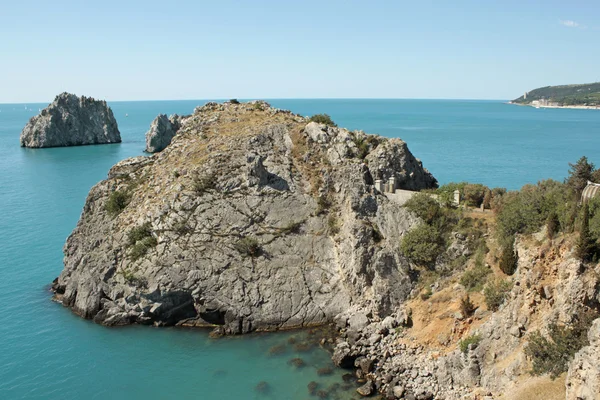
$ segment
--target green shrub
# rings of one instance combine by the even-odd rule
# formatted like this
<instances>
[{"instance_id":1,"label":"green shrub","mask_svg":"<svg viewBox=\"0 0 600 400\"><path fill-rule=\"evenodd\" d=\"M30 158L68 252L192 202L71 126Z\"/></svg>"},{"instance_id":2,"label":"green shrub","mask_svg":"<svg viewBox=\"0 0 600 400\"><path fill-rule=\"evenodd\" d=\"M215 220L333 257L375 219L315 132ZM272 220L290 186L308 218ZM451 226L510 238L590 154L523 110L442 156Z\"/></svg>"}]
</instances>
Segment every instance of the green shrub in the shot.
<instances>
[{"instance_id":1,"label":"green shrub","mask_svg":"<svg viewBox=\"0 0 600 400\"><path fill-rule=\"evenodd\" d=\"M462 298L461 297L460 307L461 313L462 313L464 317L468 317L472 315L476 308L474 304L472 302L469 296L470 295L467 295Z\"/></svg>"},{"instance_id":2,"label":"green shrub","mask_svg":"<svg viewBox=\"0 0 600 400\"><path fill-rule=\"evenodd\" d=\"M257 111L264 111L263 105L261 103L257 102L256 101L253 105L253 109Z\"/></svg>"},{"instance_id":3,"label":"green shrub","mask_svg":"<svg viewBox=\"0 0 600 400\"><path fill-rule=\"evenodd\" d=\"M464 286L468 292L475 291L480 291L483 287L491 270L482 263L476 263L474 267L464 272L460 280L460 284Z\"/></svg>"},{"instance_id":4,"label":"green shrub","mask_svg":"<svg viewBox=\"0 0 600 400\"><path fill-rule=\"evenodd\" d=\"M123 270L122 274L125 280L130 284L132 284L141 287L147 287L147 279L144 277L137 276L133 271L129 270Z\"/></svg>"},{"instance_id":5,"label":"green shrub","mask_svg":"<svg viewBox=\"0 0 600 400\"><path fill-rule=\"evenodd\" d=\"M376 243L380 243L384 238L383 234L381 232L376 224L372 224L374 225L371 225L372 230L371 232L373 240Z\"/></svg>"},{"instance_id":6,"label":"green shrub","mask_svg":"<svg viewBox=\"0 0 600 400\"><path fill-rule=\"evenodd\" d=\"M441 217L443 213L439 203L426 193L415 193L403 206L415 214L427 224L432 224Z\"/></svg>"},{"instance_id":7,"label":"green shrub","mask_svg":"<svg viewBox=\"0 0 600 400\"><path fill-rule=\"evenodd\" d=\"M128 234L128 240L130 245L132 245L139 241L152 236L151 223L147 222L143 224L135 227L130 230Z\"/></svg>"},{"instance_id":8,"label":"green shrub","mask_svg":"<svg viewBox=\"0 0 600 400\"><path fill-rule=\"evenodd\" d=\"M589 207L588 203L585 203L582 208L582 216L580 228L578 241L576 247L576 255L580 260L585 261L590 261L595 253L595 242L591 235L589 227Z\"/></svg>"},{"instance_id":9,"label":"green shrub","mask_svg":"<svg viewBox=\"0 0 600 400\"><path fill-rule=\"evenodd\" d=\"M547 235L548 239L552 239L559 232L560 228L560 223L556 211L552 211L549 215L546 220Z\"/></svg>"},{"instance_id":10,"label":"green shrub","mask_svg":"<svg viewBox=\"0 0 600 400\"><path fill-rule=\"evenodd\" d=\"M549 325L549 338L544 337L539 331L533 332L529 338L529 343L525 348L525 355L532 360L532 370L529 372L533 375L539 375L549 373L552 379L556 378L560 374L567 371L569 364L576 352L588 344L587 332L593 320L597 317L597 313L593 312L586 312L581 314L570 326L562 326L555 324Z\"/></svg>"},{"instance_id":11,"label":"green shrub","mask_svg":"<svg viewBox=\"0 0 600 400\"><path fill-rule=\"evenodd\" d=\"M339 223L337 218L335 215L331 214L327 219L328 231L330 235L336 235L339 233L340 229Z\"/></svg>"},{"instance_id":12,"label":"green shrub","mask_svg":"<svg viewBox=\"0 0 600 400\"><path fill-rule=\"evenodd\" d=\"M323 194L317 198L317 207L316 214L318 215L322 214L328 210L332 206L332 202L329 195L327 194Z\"/></svg>"},{"instance_id":13,"label":"green shrub","mask_svg":"<svg viewBox=\"0 0 600 400\"><path fill-rule=\"evenodd\" d=\"M290 221L287 225L282 228L280 228L280 232L284 234L298 233L303 223L303 221Z\"/></svg>"},{"instance_id":14,"label":"green shrub","mask_svg":"<svg viewBox=\"0 0 600 400\"><path fill-rule=\"evenodd\" d=\"M256 238L248 236L241 239L234 245L235 249L243 256L255 257L259 256L262 251L260 244Z\"/></svg>"},{"instance_id":15,"label":"green shrub","mask_svg":"<svg viewBox=\"0 0 600 400\"><path fill-rule=\"evenodd\" d=\"M491 311L497 311L504 302L506 297L510 291L512 287L512 282L505 280L496 280L487 284L484 289L484 295L487 308Z\"/></svg>"},{"instance_id":16,"label":"green shrub","mask_svg":"<svg viewBox=\"0 0 600 400\"><path fill-rule=\"evenodd\" d=\"M216 184L216 180L213 174L209 174L205 175L200 175L196 176L193 180L193 189L198 195L202 195L207 191L215 188Z\"/></svg>"},{"instance_id":17,"label":"green shrub","mask_svg":"<svg viewBox=\"0 0 600 400\"><path fill-rule=\"evenodd\" d=\"M487 187L481 184L467 184L463 186L463 191L462 193L467 204L468 205L474 207L479 207L484 201L486 193L490 191Z\"/></svg>"},{"instance_id":18,"label":"green shrub","mask_svg":"<svg viewBox=\"0 0 600 400\"><path fill-rule=\"evenodd\" d=\"M507 238L518 233L530 234L539 230L554 211L558 215L559 225L563 230L572 227L574 222L573 207L576 207L576 200L573 192L568 186L552 180L540 181L537 185L526 185L518 192L510 192L502 196L502 200L497 208L497 231L500 238Z\"/></svg>"},{"instance_id":19,"label":"green shrub","mask_svg":"<svg viewBox=\"0 0 600 400\"><path fill-rule=\"evenodd\" d=\"M423 266L432 266L435 262L437 258L445 249L445 245L442 234L438 228L425 224L421 224L414 228L403 236L401 243L401 250L404 255L415 264Z\"/></svg>"},{"instance_id":20,"label":"green shrub","mask_svg":"<svg viewBox=\"0 0 600 400\"><path fill-rule=\"evenodd\" d=\"M328 114L318 114L311 116L309 121L314 122L321 124L323 124L334 127L338 126L336 125Z\"/></svg>"},{"instance_id":21,"label":"green shrub","mask_svg":"<svg viewBox=\"0 0 600 400\"><path fill-rule=\"evenodd\" d=\"M157 245L157 240L153 237L146 237L141 240L137 242L131 247L130 256L133 260L137 260L146 254L149 250Z\"/></svg>"},{"instance_id":22,"label":"green shrub","mask_svg":"<svg viewBox=\"0 0 600 400\"><path fill-rule=\"evenodd\" d=\"M105 209L109 215L113 217L117 215L125 209L129 203L131 198L129 193L125 191L121 190L116 190L111 193L105 205Z\"/></svg>"},{"instance_id":23,"label":"green shrub","mask_svg":"<svg viewBox=\"0 0 600 400\"><path fill-rule=\"evenodd\" d=\"M505 274L509 275L513 275L516 270L518 266L518 256L514 249L514 237L510 236L507 240L506 238L502 246L502 251L499 262L499 267Z\"/></svg>"},{"instance_id":24,"label":"green shrub","mask_svg":"<svg viewBox=\"0 0 600 400\"><path fill-rule=\"evenodd\" d=\"M147 222L139 226L132 228L128 234L129 247L131 245L130 256L133 260L137 260L146 254L149 250L157 245L157 240L152 234L150 223Z\"/></svg>"},{"instance_id":25,"label":"green shrub","mask_svg":"<svg viewBox=\"0 0 600 400\"><path fill-rule=\"evenodd\" d=\"M230 98L229 103L234 104L240 104L240 102L236 99L231 99Z\"/></svg>"},{"instance_id":26,"label":"green shrub","mask_svg":"<svg viewBox=\"0 0 600 400\"><path fill-rule=\"evenodd\" d=\"M370 147L368 141L363 138L355 137L354 138L353 142L354 142L357 148L357 158L361 159L365 159L368 154L370 150Z\"/></svg>"},{"instance_id":27,"label":"green shrub","mask_svg":"<svg viewBox=\"0 0 600 400\"><path fill-rule=\"evenodd\" d=\"M173 230L179 234L182 235L187 234L193 231L193 229L184 221L177 221L173 226Z\"/></svg>"},{"instance_id":28,"label":"green shrub","mask_svg":"<svg viewBox=\"0 0 600 400\"><path fill-rule=\"evenodd\" d=\"M452 205L454 200L454 194L455 190L459 190L462 194L464 187L469 183L465 182L461 182L457 183L455 182L451 182L440 187L436 189L435 193L439 196L439 199L441 203L448 207Z\"/></svg>"},{"instance_id":29,"label":"green shrub","mask_svg":"<svg viewBox=\"0 0 600 400\"><path fill-rule=\"evenodd\" d=\"M432 291L431 287L427 287L421 294L420 296L421 300L425 301L429 299L432 295L433 294Z\"/></svg>"},{"instance_id":30,"label":"green shrub","mask_svg":"<svg viewBox=\"0 0 600 400\"><path fill-rule=\"evenodd\" d=\"M478 335L470 335L470 336L465 339L464 339L459 342L460 351L466 354L467 353L469 349L469 345L473 345L473 347L475 347L480 343L481 339L482 338Z\"/></svg>"}]
</instances>

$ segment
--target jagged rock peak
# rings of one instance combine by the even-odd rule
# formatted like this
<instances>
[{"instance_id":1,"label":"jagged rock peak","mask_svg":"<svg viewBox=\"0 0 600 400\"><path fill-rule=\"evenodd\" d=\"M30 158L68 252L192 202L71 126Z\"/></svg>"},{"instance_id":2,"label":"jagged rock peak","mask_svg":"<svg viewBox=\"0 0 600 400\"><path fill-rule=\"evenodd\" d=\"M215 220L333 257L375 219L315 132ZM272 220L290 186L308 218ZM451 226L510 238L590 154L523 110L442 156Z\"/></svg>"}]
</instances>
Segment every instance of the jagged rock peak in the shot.
<instances>
[{"instance_id":1,"label":"jagged rock peak","mask_svg":"<svg viewBox=\"0 0 600 400\"><path fill-rule=\"evenodd\" d=\"M84 96L78 97L76 95L64 92L58 95L51 104L31 119L24 128L20 136L20 143L22 147L30 147L35 148L117 143L121 142L120 132L112 111L105 101Z\"/></svg>"},{"instance_id":2,"label":"jagged rock peak","mask_svg":"<svg viewBox=\"0 0 600 400\"><path fill-rule=\"evenodd\" d=\"M207 103L185 119L169 145L158 154L121 161L110 170L108 178L91 188L79 223L65 244L65 268L53 286L58 300L81 316L106 325L144 323L160 325L217 326L220 332L231 334L325 324L351 307L360 307L383 317L407 297L413 286L407 260L397 250L400 237L418 222L415 216L374 188L374 175L397 176L398 188L426 189L435 185L435 179L419 164L402 141L311 123L305 118L261 102L243 103ZM322 136L328 140L314 140Z\"/></svg>"},{"instance_id":3,"label":"jagged rock peak","mask_svg":"<svg viewBox=\"0 0 600 400\"><path fill-rule=\"evenodd\" d=\"M149 130L146 134L146 152L153 153L159 152L163 150L168 146L179 129L185 117L180 116L176 114L173 115L168 118L165 114L159 114L153 121Z\"/></svg>"}]
</instances>

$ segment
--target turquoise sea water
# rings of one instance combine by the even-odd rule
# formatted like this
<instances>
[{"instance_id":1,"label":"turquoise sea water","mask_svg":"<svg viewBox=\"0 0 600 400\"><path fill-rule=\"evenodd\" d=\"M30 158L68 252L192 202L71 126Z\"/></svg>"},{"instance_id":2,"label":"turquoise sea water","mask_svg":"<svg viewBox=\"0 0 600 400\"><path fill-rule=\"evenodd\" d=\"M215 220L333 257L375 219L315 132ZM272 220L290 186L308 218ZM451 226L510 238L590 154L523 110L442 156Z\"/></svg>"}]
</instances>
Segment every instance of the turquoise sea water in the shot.
<instances>
[{"instance_id":1,"label":"turquoise sea water","mask_svg":"<svg viewBox=\"0 0 600 400\"><path fill-rule=\"evenodd\" d=\"M300 340L304 333L260 335L213 340L203 331L170 328L132 327L109 329L81 319L51 300L48 285L62 270L62 245L78 220L87 193L92 185L105 177L110 166L124 158L142 154L145 132L157 113L189 113L203 101L121 102L111 104L122 134L123 144L49 149L23 149L19 147L19 133L29 118L47 104L0 104L0 305L0 399L37 398L85 399L90 398L128 399L302 399L308 397L307 384L313 380L319 381L322 388L341 382L341 370L328 377L317 377L316 369L330 365L328 354L317 347L311 352L300 352L287 341L292 336ZM526 183L548 178L563 179L569 163L584 155L600 164L596 150L600 148L600 110L546 110L506 105L499 102L412 100L272 100L273 105L307 115L322 112L329 113L339 125L407 140L410 148L441 182L466 180L515 189ZM288 364L288 359L303 357L308 365L300 370ZM269 348L285 343L285 354L269 355ZM265 393L255 391L256 384L266 380L270 389Z\"/></svg>"}]
</instances>

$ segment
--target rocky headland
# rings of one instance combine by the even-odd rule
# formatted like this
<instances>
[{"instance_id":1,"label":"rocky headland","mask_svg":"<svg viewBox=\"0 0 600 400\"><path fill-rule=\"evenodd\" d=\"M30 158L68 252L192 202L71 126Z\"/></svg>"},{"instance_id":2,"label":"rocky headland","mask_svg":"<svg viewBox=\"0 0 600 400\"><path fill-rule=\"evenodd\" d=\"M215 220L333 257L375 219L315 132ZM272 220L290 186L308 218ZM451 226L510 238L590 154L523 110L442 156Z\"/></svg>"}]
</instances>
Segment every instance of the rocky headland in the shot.
<instances>
[{"instance_id":1,"label":"rocky headland","mask_svg":"<svg viewBox=\"0 0 600 400\"><path fill-rule=\"evenodd\" d=\"M40 148L45 147L57 147L117 143L121 142L120 134L117 123L110 108L106 102L83 96L79 97L69 93L63 93L58 95L50 105L42 110L37 116L32 117L23 130L20 136L20 143L22 147Z\"/></svg>"},{"instance_id":2,"label":"rocky headland","mask_svg":"<svg viewBox=\"0 0 600 400\"><path fill-rule=\"evenodd\" d=\"M315 123L286 111L275 109L260 101L247 104L209 103L181 121L181 127L168 148L150 157L138 157L120 162L110 170L108 179L96 185L89 193L80 221L65 245L65 268L54 285L57 297L77 314L106 325L140 323L164 325L213 326L224 333L243 333L258 330L273 330L325 324L354 305L384 317L406 299L412 287L407 260L396 251L397 241L418 219L374 189L374 180L395 177L397 187L416 190L434 187L437 182L410 152L404 142Z\"/></svg>"},{"instance_id":3,"label":"rocky headland","mask_svg":"<svg viewBox=\"0 0 600 400\"><path fill-rule=\"evenodd\" d=\"M172 136L162 150L150 156L127 159L110 168L107 179L92 187L79 222L65 244L64 270L53 284L56 299L79 315L108 326L132 324L171 325L212 328L215 335L270 331L332 324L338 336L333 349L333 363L351 371L362 397L378 393L388 399L543 399L597 400L600 378L598 366L599 320L590 325L580 324L587 340L572 341L574 327L588 315L597 318L600 307L600 267L577 256L576 236L564 221L564 233L551 233L540 223L531 223L531 233L511 233L509 268L504 261L507 245L496 236L496 215L510 209L518 193L492 200L492 191L481 195L481 208L446 206L442 190L435 195L413 195L410 207L389 192L433 189L438 182L409 151L405 142L336 127L325 118L308 119L259 101L247 103L209 103L195 109L192 115L172 119L160 115L150 128L154 136ZM544 352L556 344L542 338L550 336L569 349L556 364L544 364ZM549 199L565 187L546 183L523 193L529 200L536 189ZM403 245L414 232L424 235L413 254ZM425 268L419 260L434 247L440 249ZM438 228L445 244L427 236ZM538 368L536 379L529 378L533 367ZM538 354L531 350L531 343L538 343ZM494 202L495 211L484 210Z\"/></svg>"}]
</instances>

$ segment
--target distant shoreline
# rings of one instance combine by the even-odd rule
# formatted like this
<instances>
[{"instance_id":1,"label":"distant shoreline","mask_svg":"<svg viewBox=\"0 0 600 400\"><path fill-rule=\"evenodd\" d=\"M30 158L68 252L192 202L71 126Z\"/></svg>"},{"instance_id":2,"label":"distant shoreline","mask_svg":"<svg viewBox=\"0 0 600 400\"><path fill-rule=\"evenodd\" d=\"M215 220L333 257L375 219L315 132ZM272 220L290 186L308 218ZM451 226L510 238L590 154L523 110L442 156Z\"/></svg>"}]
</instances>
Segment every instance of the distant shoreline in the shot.
<instances>
[{"instance_id":1,"label":"distant shoreline","mask_svg":"<svg viewBox=\"0 0 600 400\"><path fill-rule=\"evenodd\" d=\"M517 105L520 106L525 106L537 108L544 108L565 109L585 109L600 110L600 106L595 106L573 105L564 106L548 105L532 105L531 103L527 104L516 103L511 101L510 101L505 104Z\"/></svg>"}]
</instances>

